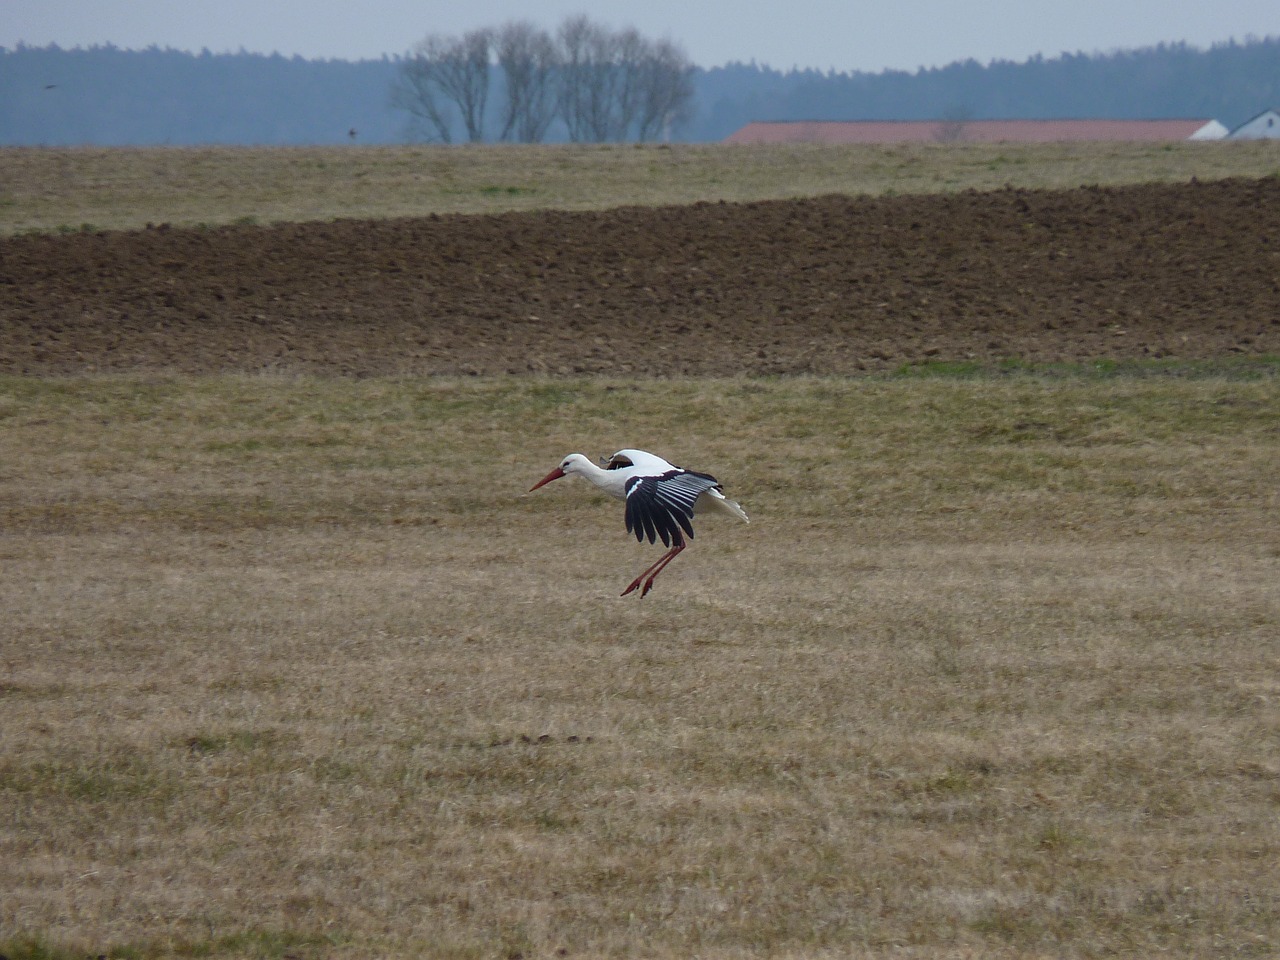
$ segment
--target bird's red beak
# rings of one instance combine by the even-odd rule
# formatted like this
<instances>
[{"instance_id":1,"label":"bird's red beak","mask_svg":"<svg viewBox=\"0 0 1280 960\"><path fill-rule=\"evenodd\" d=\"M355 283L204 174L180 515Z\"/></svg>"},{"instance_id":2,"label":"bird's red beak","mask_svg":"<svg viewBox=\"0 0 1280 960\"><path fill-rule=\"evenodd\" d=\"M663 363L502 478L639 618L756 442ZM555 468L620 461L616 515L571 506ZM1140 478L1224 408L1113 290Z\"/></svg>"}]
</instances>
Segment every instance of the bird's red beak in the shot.
<instances>
[{"instance_id":1,"label":"bird's red beak","mask_svg":"<svg viewBox=\"0 0 1280 960\"><path fill-rule=\"evenodd\" d=\"M565 472L558 467L550 472L547 476L531 487L529 493L554 480L565 476Z\"/></svg>"}]
</instances>

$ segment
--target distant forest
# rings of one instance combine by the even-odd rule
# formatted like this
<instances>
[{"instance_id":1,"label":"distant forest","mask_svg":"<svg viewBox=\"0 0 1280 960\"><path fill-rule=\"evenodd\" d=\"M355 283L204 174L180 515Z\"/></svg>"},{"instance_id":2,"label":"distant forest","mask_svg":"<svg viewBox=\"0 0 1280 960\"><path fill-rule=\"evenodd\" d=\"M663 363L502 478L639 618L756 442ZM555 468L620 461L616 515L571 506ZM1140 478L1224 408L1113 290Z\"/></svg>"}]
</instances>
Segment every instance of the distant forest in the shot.
<instances>
[{"instance_id":1,"label":"distant forest","mask_svg":"<svg viewBox=\"0 0 1280 960\"><path fill-rule=\"evenodd\" d=\"M0 145L383 144L413 142L409 115L393 105L391 91L405 61L398 57L359 61L313 60L278 55L190 53L158 47L134 52L109 46L69 49L21 46L0 49ZM752 63L693 69L694 98L687 118L670 132L671 139L694 142L718 141L752 120L1099 118L1216 118L1230 129L1266 109L1280 106L1280 37L1219 44L1205 50L1180 43L1106 54L1074 54L981 64L971 60L938 68L877 73L780 70ZM551 129L548 141L565 139L563 130Z\"/></svg>"}]
</instances>

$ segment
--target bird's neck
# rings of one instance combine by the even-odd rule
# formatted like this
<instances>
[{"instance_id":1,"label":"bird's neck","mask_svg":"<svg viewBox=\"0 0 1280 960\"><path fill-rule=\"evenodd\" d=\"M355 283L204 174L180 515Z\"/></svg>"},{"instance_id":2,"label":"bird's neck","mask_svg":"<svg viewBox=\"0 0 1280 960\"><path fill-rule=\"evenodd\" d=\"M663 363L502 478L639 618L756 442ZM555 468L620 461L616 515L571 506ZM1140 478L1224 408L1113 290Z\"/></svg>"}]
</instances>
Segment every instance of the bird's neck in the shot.
<instances>
[{"instance_id":1,"label":"bird's neck","mask_svg":"<svg viewBox=\"0 0 1280 960\"><path fill-rule=\"evenodd\" d=\"M611 495L619 497L625 497L625 484L626 478L624 471L603 469L584 457L579 464L579 471L580 475L591 482L594 486Z\"/></svg>"}]
</instances>

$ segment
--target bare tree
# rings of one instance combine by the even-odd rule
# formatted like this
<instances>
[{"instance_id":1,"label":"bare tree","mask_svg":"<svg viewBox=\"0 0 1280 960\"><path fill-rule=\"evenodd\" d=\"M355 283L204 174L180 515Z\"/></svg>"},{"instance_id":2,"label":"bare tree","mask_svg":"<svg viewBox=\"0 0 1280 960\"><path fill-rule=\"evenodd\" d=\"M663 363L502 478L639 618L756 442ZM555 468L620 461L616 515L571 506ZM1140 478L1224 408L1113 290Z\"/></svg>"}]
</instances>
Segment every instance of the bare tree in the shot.
<instances>
[{"instance_id":1,"label":"bare tree","mask_svg":"<svg viewBox=\"0 0 1280 960\"><path fill-rule=\"evenodd\" d=\"M633 29L612 31L581 14L564 20L555 38L526 21L512 21L495 30L476 30L459 37L428 35L402 67L392 102L408 110L436 139L449 143L460 122L471 142L482 141L493 56L505 87L499 136L502 140L541 141L558 113L572 142L598 142L659 138L686 114L692 98L692 67L681 49L669 41L651 42Z\"/></svg>"},{"instance_id":2,"label":"bare tree","mask_svg":"<svg viewBox=\"0 0 1280 960\"><path fill-rule=\"evenodd\" d=\"M490 51L492 44L492 30L479 29L464 33L460 39L447 41L441 60L440 82L442 89L457 103L470 142L479 142L483 140L484 117L490 78Z\"/></svg>"},{"instance_id":3,"label":"bare tree","mask_svg":"<svg viewBox=\"0 0 1280 960\"><path fill-rule=\"evenodd\" d=\"M556 115L556 82L559 54L549 34L526 21L511 21L496 30L494 39L497 61L505 82L506 97L503 108L500 140L514 139L528 143L541 141Z\"/></svg>"},{"instance_id":4,"label":"bare tree","mask_svg":"<svg viewBox=\"0 0 1280 960\"><path fill-rule=\"evenodd\" d=\"M595 142L619 141L626 138L635 101L635 67L638 63L643 41L634 29L614 33L582 16L566 20L560 31L563 67L561 72L560 109L572 140Z\"/></svg>"},{"instance_id":5,"label":"bare tree","mask_svg":"<svg viewBox=\"0 0 1280 960\"><path fill-rule=\"evenodd\" d=\"M646 68L649 58L650 44L632 27L613 35L611 47L613 75L612 100L608 108L607 139L622 141L634 130L644 96L644 84Z\"/></svg>"},{"instance_id":6,"label":"bare tree","mask_svg":"<svg viewBox=\"0 0 1280 960\"><path fill-rule=\"evenodd\" d=\"M405 60L398 73L392 88L391 101L393 105L405 110L410 114L412 127L424 130L427 137L445 143L452 143L452 126L449 102L437 82L437 63L423 52L421 46Z\"/></svg>"},{"instance_id":7,"label":"bare tree","mask_svg":"<svg viewBox=\"0 0 1280 960\"><path fill-rule=\"evenodd\" d=\"M636 119L636 135L638 140L653 140L668 135L673 125L687 118L693 98L693 68L683 51L671 41L663 40L651 45L641 73L639 106Z\"/></svg>"},{"instance_id":8,"label":"bare tree","mask_svg":"<svg viewBox=\"0 0 1280 960\"><path fill-rule=\"evenodd\" d=\"M456 109L470 142L481 142L484 137L484 122L490 78L490 51L493 41L492 30L482 29L468 32L459 37L431 34L418 44L403 66L393 96L393 102L424 122L442 142L452 142L450 105Z\"/></svg>"},{"instance_id":9,"label":"bare tree","mask_svg":"<svg viewBox=\"0 0 1280 960\"><path fill-rule=\"evenodd\" d=\"M693 96L691 65L681 50L670 41L650 42L633 29L611 32L582 15L565 20L559 31L562 66L561 75L560 110L572 140L597 142L655 138L686 113Z\"/></svg>"},{"instance_id":10,"label":"bare tree","mask_svg":"<svg viewBox=\"0 0 1280 960\"><path fill-rule=\"evenodd\" d=\"M607 140L607 104L611 100L610 37L606 30L582 14L565 20L559 30L561 58L559 110L568 130L570 139L575 142Z\"/></svg>"}]
</instances>

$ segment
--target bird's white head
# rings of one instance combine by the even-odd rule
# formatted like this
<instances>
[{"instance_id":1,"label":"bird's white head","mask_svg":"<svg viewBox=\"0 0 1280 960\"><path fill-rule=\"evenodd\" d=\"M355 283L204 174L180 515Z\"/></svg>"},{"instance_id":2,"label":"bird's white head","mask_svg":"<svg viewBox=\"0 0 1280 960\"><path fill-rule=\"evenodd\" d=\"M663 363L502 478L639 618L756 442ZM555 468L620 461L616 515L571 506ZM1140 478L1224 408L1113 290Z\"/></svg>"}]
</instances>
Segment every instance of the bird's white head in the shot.
<instances>
[{"instance_id":1,"label":"bird's white head","mask_svg":"<svg viewBox=\"0 0 1280 960\"><path fill-rule=\"evenodd\" d=\"M577 453L573 453L565 457L563 461L544 478L530 488L531 492L554 480L567 476L586 473L593 466L587 457Z\"/></svg>"}]
</instances>

